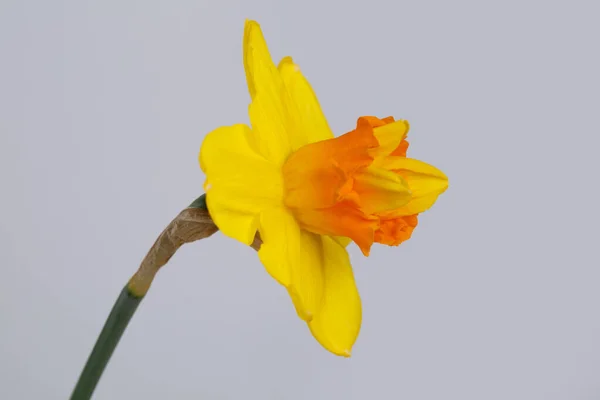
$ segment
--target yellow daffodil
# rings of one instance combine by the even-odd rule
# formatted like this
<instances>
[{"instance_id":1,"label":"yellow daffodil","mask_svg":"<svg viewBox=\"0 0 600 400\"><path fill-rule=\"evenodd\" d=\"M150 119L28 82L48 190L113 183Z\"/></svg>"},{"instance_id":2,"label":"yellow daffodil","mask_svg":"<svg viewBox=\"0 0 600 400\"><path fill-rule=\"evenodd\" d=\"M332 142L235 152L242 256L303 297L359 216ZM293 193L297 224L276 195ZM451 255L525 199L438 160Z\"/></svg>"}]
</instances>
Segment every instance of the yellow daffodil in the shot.
<instances>
[{"instance_id":1,"label":"yellow daffodil","mask_svg":"<svg viewBox=\"0 0 600 400\"><path fill-rule=\"evenodd\" d=\"M408 122L389 118L360 117L355 130L334 138L311 87L291 58L284 57L277 68L273 63L259 25L252 21L246 21L243 45L243 58L251 101L249 112L252 127L240 124L218 128L205 137L200 153L200 164L207 177L205 186L208 209L215 223L224 234L249 246L258 230L263 242L258 254L268 273L288 290L298 314L308 325L315 338L328 350L338 355L348 356L359 333L361 322L361 304L345 245L353 240L367 256L374 242L396 246L409 238L417 224L417 214L429 209L448 185L447 177L435 167L406 157Z\"/></svg>"}]
</instances>

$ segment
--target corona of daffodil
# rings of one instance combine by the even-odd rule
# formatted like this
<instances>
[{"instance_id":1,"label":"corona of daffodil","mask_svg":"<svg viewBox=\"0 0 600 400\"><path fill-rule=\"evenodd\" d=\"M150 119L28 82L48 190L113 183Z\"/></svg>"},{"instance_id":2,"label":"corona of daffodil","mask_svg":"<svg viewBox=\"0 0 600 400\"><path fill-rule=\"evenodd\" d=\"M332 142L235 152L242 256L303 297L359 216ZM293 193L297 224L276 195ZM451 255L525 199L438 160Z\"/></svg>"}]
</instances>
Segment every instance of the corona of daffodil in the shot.
<instances>
[{"instance_id":1,"label":"corona of daffodil","mask_svg":"<svg viewBox=\"0 0 600 400\"><path fill-rule=\"evenodd\" d=\"M291 58L283 58L277 67L273 63L259 25L247 20L244 33L243 57L251 103L249 107L250 126L240 124L218 128L205 137L200 153L200 165L206 176L207 205L214 222L224 234L248 245L259 231L263 243L258 254L268 273L288 290L299 317L306 321L315 338L328 350L338 355L348 356L359 333L361 322L361 304L346 247L353 240L367 256L373 242L396 246L409 238L417 224L417 215L431 207L448 185L447 177L438 169L426 163L406 157L408 124L405 120L396 121L392 118L360 117L355 130L334 138L312 89Z\"/></svg>"}]
</instances>

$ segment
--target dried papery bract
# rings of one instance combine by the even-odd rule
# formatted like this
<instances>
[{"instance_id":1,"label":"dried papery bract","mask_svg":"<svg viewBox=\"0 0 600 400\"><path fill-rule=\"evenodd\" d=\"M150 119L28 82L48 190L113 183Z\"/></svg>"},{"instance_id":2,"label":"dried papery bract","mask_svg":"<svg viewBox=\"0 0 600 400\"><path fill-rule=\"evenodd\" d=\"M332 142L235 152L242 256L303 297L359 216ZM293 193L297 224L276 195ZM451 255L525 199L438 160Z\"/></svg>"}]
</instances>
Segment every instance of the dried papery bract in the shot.
<instances>
[{"instance_id":1,"label":"dried papery bract","mask_svg":"<svg viewBox=\"0 0 600 400\"><path fill-rule=\"evenodd\" d=\"M144 258L138 270L132 277L129 282L128 286L133 295L139 297L143 297L147 292L156 274L170 259L183 244L189 243L209 237L219 230L210 216L208 210L197 208L186 208L167 226L159 236ZM251 247L258 251L262 242L257 232Z\"/></svg>"}]
</instances>

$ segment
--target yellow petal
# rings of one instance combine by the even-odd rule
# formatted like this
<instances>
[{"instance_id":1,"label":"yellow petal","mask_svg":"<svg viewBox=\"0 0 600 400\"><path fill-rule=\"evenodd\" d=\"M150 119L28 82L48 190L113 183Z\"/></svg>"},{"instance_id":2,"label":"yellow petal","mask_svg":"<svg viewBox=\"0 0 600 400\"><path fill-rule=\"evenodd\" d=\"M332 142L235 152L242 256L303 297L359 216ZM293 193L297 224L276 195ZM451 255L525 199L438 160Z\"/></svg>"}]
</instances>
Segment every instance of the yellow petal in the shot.
<instances>
[{"instance_id":1,"label":"yellow petal","mask_svg":"<svg viewBox=\"0 0 600 400\"><path fill-rule=\"evenodd\" d=\"M379 165L380 167L392 170L402 176L407 183L412 193L412 197L411 201L393 212L393 216L404 216L416 214L423 212L430 208L435 202L438 196L444 192L448 186L448 178L444 173L435 167L421 161L413 159L401 157L386 157Z\"/></svg>"},{"instance_id":2,"label":"yellow petal","mask_svg":"<svg viewBox=\"0 0 600 400\"><path fill-rule=\"evenodd\" d=\"M277 92L280 84L280 79L279 74L273 62L259 24L254 21L246 20L245 24L243 44L243 56L248 88L252 100L256 95L257 91L272 91Z\"/></svg>"},{"instance_id":3,"label":"yellow petal","mask_svg":"<svg viewBox=\"0 0 600 400\"><path fill-rule=\"evenodd\" d=\"M325 273L325 283L322 307L308 325L315 338L328 350L337 355L349 357L360 330L362 315L361 303L347 252L339 243L327 236L322 236L324 269Z\"/></svg>"},{"instance_id":4,"label":"yellow petal","mask_svg":"<svg viewBox=\"0 0 600 400\"><path fill-rule=\"evenodd\" d=\"M354 177L354 183L353 188L358 194L362 210L367 214L371 214L396 209L408 203L411 199L411 192L407 183L401 176L393 172L381 168L371 167L367 167Z\"/></svg>"},{"instance_id":5,"label":"yellow petal","mask_svg":"<svg viewBox=\"0 0 600 400\"><path fill-rule=\"evenodd\" d=\"M333 138L334 136L321 109L317 98L309 83L301 72L299 67L294 63L291 57L285 57L280 62L278 68L287 90L297 111L298 115L294 122L299 125L295 129L307 133L306 144Z\"/></svg>"},{"instance_id":6,"label":"yellow petal","mask_svg":"<svg viewBox=\"0 0 600 400\"><path fill-rule=\"evenodd\" d=\"M346 247L352 242L352 239L342 236L332 236L333 239L338 242L341 246Z\"/></svg>"},{"instance_id":7,"label":"yellow petal","mask_svg":"<svg viewBox=\"0 0 600 400\"><path fill-rule=\"evenodd\" d=\"M291 143L295 137L291 120L295 111L291 105L291 101L279 72L272 60L260 27L255 21L246 21L243 46L244 62L248 86L252 101L249 110L249 115L256 141L258 151L267 159L281 166L293 149Z\"/></svg>"},{"instance_id":8,"label":"yellow petal","mask_svg":"<svg viewBox=\"0 0 600 400\"><path fill-rule=\"evenodd\" d=\"M207 194L207 205L214 222L224 234L249 245L253 241L258 225L258 215L264 209L278 206L282 204L283 192L282 176L279 168L256 152L251 145L252 133L246 125L239 124L219 128L209 133L204 139L200 153L200 165L207 177L205 187Z\"/></svg>"},{"instance_id":9,"label":"yellow petal","mask_svg":"<svg viewBox=\"0 0 600 400\"><path fill-rule=\"evenodd\" d=\"M327 349L337 355L348 356L360 330L361 318L361 306L348 255L344 247L332 237L316 235L300 229L295 219L288 210L282 207L264 211L261 215L259 228L263 243L259 251L259 256L266 269L276 280L287 288L299 316L309 323L309 328L317 340Z\"/></svg>"},{"instance_id":10,"label":"yellow petal","mask_svg":"<svg viewBox=\"0 0 600 400\"><path fill-rule=\"evenodd\" d=\"M282 207L267 210L261 214L259 229L263 243L259 251L259 258L271 276L287 288L295 306L298 314L304 320L309 321L321 306L324 282L324 274L322 264L322 255L323 251L320 236L301 230L293 215L286 209Z\"/></svg>"},{"instance_id":11,"label":"yellow petal","mask_svg":"<svg viewBox=\"0 0 600 400\"><path fill-rule=\"evenodd\" d=\"M400 120L374 128L373 131L375 136L379 143L379 147L371 149L371 154L375 157L387 156L397 148L402 140L406 137L409 130L409 123L405 120ZM374 165L377 165L377 160L375 160Z\"/></svg>"}]
</instances>

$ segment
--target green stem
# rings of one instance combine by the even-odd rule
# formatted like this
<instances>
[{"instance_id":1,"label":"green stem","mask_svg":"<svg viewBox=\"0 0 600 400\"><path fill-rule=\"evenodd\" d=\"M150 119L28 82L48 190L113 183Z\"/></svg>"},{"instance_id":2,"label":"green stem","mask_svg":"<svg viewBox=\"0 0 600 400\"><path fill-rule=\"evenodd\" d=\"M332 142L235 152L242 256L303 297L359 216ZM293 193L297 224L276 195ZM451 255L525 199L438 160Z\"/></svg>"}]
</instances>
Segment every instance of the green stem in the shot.
<instances>
[{"instance_id":1,"label":"green stem","mask_svg":"<svg viewBox=\"0 0 600 400\"><path fill-rule=\"evenodd\" d=\"M205 193L195 200L174 219L160 235L142 262L139 268L122 291L113 307L82 372L71 396L70 400L86 400L90 399L106 366L110 359L123 333L141 301L148 290L158 270L165 265L181 245L210 236L217 230L208 213Z\"/></svg>"},{"instance_id":2,"label":"green stem","mask_svg":"<svg viewBox=\"0 0 600 400\"><path fill-rule=\"evenodd\" d=\"M99 380L105 368L123 333L141 301L144 297L136 297L129 292L127 285L121 292L103 328L91 353L82 372L71 396L70 400L86 400L90 399Z\"/></svg>"},{"instance_id":3,"label":"green stem","mask_svg":"<svg viewBox=\"0 0 600 400\"><path fill-rule=\"evenodd\" d=\"M202 195L195 199L189 206L189 208L199 208L207 211L206 194L202 194Z\"/></svg>"}]
</instances>

